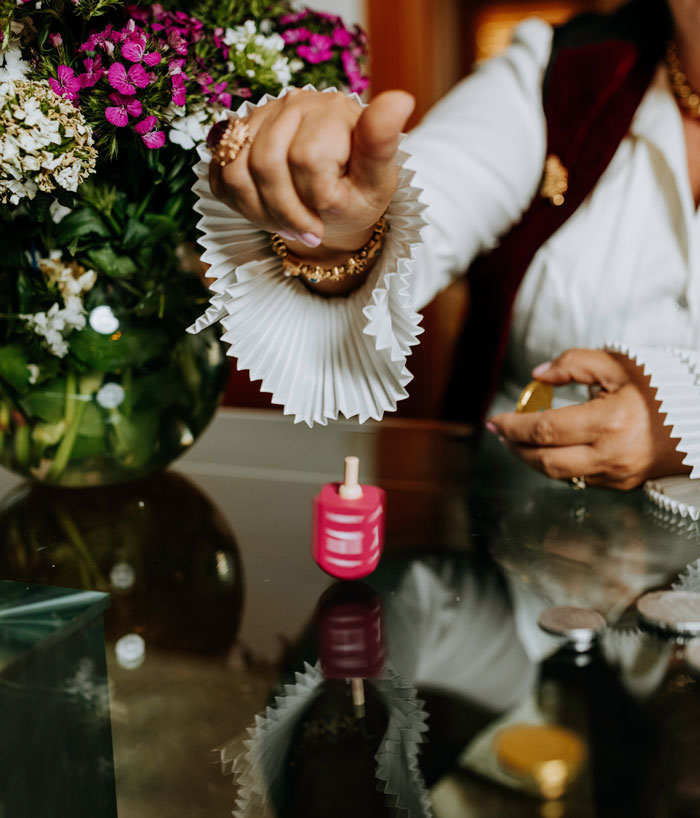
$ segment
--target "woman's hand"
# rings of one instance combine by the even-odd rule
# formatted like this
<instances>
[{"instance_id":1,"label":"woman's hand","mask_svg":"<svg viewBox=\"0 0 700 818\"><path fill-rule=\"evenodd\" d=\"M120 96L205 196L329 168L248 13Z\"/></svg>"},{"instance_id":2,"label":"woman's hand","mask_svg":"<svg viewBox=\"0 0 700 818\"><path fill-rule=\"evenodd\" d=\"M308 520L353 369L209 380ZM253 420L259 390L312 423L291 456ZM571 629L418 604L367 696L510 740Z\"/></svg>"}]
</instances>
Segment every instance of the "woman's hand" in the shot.
<instances>
[{"instance_id":1,"label":"woman's hand","mask_svg":"<svg viewBox=\"0 0 700 818\"><path fill-rule=\"evenodd\" d=\"M343 94L293 90L286 95L253 110L247 119L253 143L222 168L215 162L210 163L210 184L215 195L261 229L282 234L289 242L299 242L307 258L324 257L324 252L353 252L370 238L373 226L385 211L397 187L398 177L396 154L399 136L413 108L413 98L402 91L380 93L366 109ZM316 252L303 248L320 248Z\"/></svg>"},{"instance_id":2,"label":"woman's hand","mask_svg":"<svg viewBox=\"0 0 700 818\"><path fill-rule=\"evenodd\" d=\"M634 488L647 479L690 471L681 463L685 455L675 450L679 440L671 439L669 427L664 426L654 392L641 370L626 357L596 350L571 349L552 362L536 368L532 374L537 380L556 386L573 382L601 387L595 398L583 404L531 414L506 413L492 417L486 427L500 436L511 451L534 468L553 478L562 479L583 475L588 484L625 490Z\"/></svg>"}]
</instances>

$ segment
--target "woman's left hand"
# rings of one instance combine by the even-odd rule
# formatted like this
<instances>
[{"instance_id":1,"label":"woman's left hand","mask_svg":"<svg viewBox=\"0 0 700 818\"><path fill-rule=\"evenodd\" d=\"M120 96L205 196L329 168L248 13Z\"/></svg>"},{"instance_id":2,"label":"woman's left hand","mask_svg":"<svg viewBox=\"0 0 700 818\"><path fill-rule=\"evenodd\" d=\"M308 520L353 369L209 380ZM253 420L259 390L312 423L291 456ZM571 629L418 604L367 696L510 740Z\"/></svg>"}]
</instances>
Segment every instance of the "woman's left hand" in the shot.
<instances>
[{"instance_id":1,"label":"woman's left hand","mask_svg":"<svg viewBox=\"0 0 700 818\"><path fill-rule=\"evenodd\" d=\"M509 449L532 467L555 479L584 476L587 484L625 490L635 488L647 479L674 474L687 473L690 469L682 464L685 454L677 451L678 440L670 437L670 427L664 425L655 394L642 370L625 356L595 350L571 349L552 362L536 368L532 374L538 380L556 387L573 382L601 387L599 393L586 403L537 413L505 413L490 418L486 428L499 436Z\"/></svg>"}]
</instances>

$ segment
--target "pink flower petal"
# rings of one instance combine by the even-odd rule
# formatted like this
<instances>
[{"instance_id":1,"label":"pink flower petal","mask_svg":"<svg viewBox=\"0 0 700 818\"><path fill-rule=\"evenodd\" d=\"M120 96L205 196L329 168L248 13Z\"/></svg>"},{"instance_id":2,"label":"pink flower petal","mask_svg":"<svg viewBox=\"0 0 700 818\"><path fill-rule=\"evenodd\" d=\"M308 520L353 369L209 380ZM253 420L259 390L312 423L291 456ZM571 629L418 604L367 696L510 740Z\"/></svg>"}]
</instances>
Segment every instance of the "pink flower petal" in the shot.
<instances>
[{"instance_id":1,"label":"pink flower petal","mask_svg":"<svg viewBox=\"0 0 700 818\"><path fill-rule=\"evenodd\" d=\"M165 133L162 131L153 131L141 136L146 146L150 149L159 149L165 144Z\"/></svg>"},{"instance_id":2,"label":"pink flower petal","mask_svg":"<svg viewBox=\"0 0 700 818\"><path fill-rule=\"evenodd\" d=\"M130 116L137 117L141 115L143 108L142 104L139 100L135 99L130 99L125 106L127 111Z\"/></svg>"},{"instance_id":3,"label":"pink flower petal","mask_svg":"<svg viewBox=\"0 0 700 818\"><path fill-rule=\"evenodd\" d=\"M146 88L150 83L153 75L148 73L143 66L139 64L135 64L129 68L128 75L128 79L135 86L139 88Z\"/></svg>"},{"instance_id":4,"label":"pink flower petal","mask_svg":"<svg viewBox=\"0 0 700 818\"><path fill-rule=\"evenodd\" d=\"M143 59L145 50L144 45L140 42L132 40L123 43L121 49L121 56L134 63L138 63Z\"/></svg>"},{"instance_id":5,"label":"pink flower petal","mask_svg":"<svg viewBox=\"0 0 700 818\"><path fill-rule=\"evenodd\" d=\"M110 123L118 127L125 127L128 123L128 115L124 107L125 106L108 106L105 111L105 117Z\"/></svg>"},{"instance_id":6,"label":"pink flower petal","mask_svg":"<svg viewBox=\"0 0 700 818\"><path fill-rule=\"evenodd\" d=\"M157 52L150 52L152 53L144 54L143 61L147 66L152 67L160 63L161 61L161 54Z\"/></svg>"},{"instance_id":7,"label":"pink flower petal","mask_svg":"<svg viewBox=\"0 0 700 818\"><path fill-rule=\"evenodd\" d=\"M134 126L134 131L142 136L150 131L154 130L157 125L157 118L153 115L149 115L142 120Z\"/></svg>"},{"instance_id":8,"label":"pink flower petal","mask_svg":"<svg viewBox=\"0 0 700 818\"><path fill-rule=\"evenodd\" d=\"M108 73L108 80L110 85L121 94L127 95L131 95L135 94L135 86L127 81L127 73L125 67L122 63L116 62L110 66Z\"/></svg>"}]
</instances>

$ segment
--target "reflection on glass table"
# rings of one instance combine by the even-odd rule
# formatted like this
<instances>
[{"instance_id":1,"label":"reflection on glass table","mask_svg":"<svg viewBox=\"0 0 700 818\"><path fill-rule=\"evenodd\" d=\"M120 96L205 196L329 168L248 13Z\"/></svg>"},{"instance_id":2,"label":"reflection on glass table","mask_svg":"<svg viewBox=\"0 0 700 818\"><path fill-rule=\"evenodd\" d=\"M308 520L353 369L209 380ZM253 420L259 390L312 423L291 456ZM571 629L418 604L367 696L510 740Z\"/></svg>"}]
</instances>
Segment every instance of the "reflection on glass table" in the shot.
<instances>
[{"instance_id":1,"label":"reflection on glass table","mask_svg":"<svg viewBox=\"0 0 700 818\"><path fill-rule=\"evenodd\" d=\"M109 603L108 595L101 593L32 585L22 582L0 581L0 815L9 818L70 818L76 815L117 816L102 615Z\"/></svg>"},{"instance_id":2,"label":"reflection on glass table","mask_svg":"<svg viewBox=\"0 0 700 818\"><path fill-rule=\"evenodd\" d=\"M638 492L625 495L595 490L577 492L532 475L508 459L492 440L475 461L470 430L455 426L393 421L359 427L351 422L310 430L266 412L224 411L175 471L124 486L76 491L29 488L0 473L0 578L109 592L112 607L104 614L119 818L244 815L360 815L463 817L682 816L698 813L700 715L698 686L684 659L684 646L638 630L633 603L648 589L668 587L683 573L696 577L700 537L693 526L661 514ZM312 498L322 484L337 479L344 455L360 456L363 480L387 490L387 542L379 570L365 581L370 619L364 622L347 597L328 619L331 580L316 567L309 553ZM553 604L596 608L606 619L606 633L582 659L538 628L538 616ZM370 651L346 670L342 663L361 642ZM339 625L348 614L362 636L353 642ZM569 748L553 767L547 754L563 744ZM522 734L542 757L518 750Z\"/></svg>"}]
</instances>

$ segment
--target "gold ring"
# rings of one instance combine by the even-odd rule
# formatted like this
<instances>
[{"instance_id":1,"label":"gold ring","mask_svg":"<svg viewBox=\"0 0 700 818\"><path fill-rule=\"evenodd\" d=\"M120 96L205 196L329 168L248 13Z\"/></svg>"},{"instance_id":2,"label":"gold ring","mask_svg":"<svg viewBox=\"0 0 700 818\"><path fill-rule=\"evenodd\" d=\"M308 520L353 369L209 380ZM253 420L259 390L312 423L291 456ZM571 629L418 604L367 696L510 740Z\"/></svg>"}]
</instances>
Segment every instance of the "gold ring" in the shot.
<instances>
[{"instance_id":1,"label":"gold ring","mask_svg":"<svg viewBox=\"0 0 700 818\"><path fill-rule=\"evenodd\" d=\"M219 140L213 148L212 153L213 157L219 164L222 167L234 161L239 154L244 148L253 144L253 138L250 134L249 125L244 119L231 119L228 123Z\"/></svg>"},{"instance_id":2,"label":"gold ring","mask_svg":"<svg viewBox=\"0 0 700 818\"><path fill-rule=\"evenodd\" d=\"M587 485L585 476L575 476L570 479L570 483L573 489L578 491L587 489Z\"/></svg>"}]
</instances>

